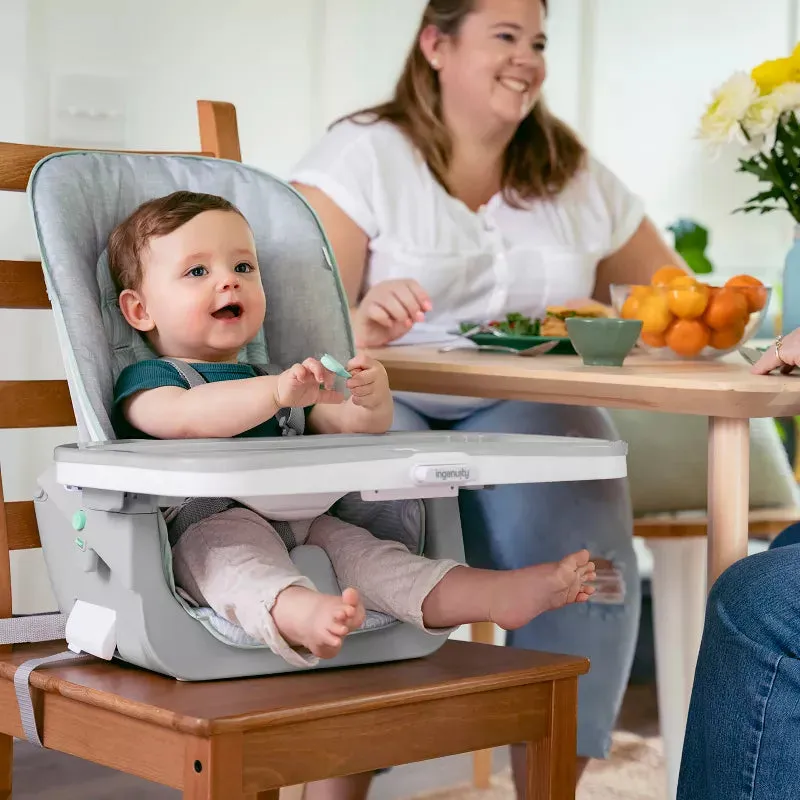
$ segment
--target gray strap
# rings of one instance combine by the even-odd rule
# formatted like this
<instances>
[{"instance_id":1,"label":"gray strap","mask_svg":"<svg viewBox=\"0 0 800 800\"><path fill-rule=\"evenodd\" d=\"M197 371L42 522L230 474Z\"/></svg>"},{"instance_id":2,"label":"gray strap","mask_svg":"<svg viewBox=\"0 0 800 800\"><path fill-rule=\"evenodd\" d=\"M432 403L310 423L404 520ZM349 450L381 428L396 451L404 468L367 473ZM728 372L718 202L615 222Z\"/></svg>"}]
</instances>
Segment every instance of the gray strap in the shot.
<instances>
[{"instance_id":1,"label":"gray strap","mask_svg":"<svg viewBox=\"0 0 800 800\"><path fill-rule=\"evenodd\" d=\"M159 359L174 367L181 377L186 381L190 388L202 385L207 382L198 371L188 363L172 357L162 357Z\"/></svg>"},{"instance_id":2,"label":"gray strap","mask_svg":"<svg viewBox=\"0 0 800 800\"><path fill-rule=\"evenodd\" d=\"M60 613L48 613L35 615L19 616L0 620L0 645L30 643L61 640L65 638L65 629L68 615ZM36 723L29 677L32 672L40 666L52 663L64 663L91 658L89 654L77 654L68 650L57 654L28 660L17 667L14 678L15 693L17 698L23 730L27 739L38 746L43 746Z\"/></svg>"},{"instance_id":3,"label":"gray strap","mask_svg":"<svg viewBox=\"0 0 800 800\"><path fill-rule=\"evenodd\" d=\"M65 638L65 629L68 615L59 613L50 613L15 617L0 620L0 645L31 643L60 640Z\"/></svg>"},{"instance_id":4,"label":"gray strap","mask_svg":"<svg viewBox=\"0 0 800 800\"><path fill-rule=\"evenodd\" d=\"M296 539L288 521L272 520L268 520L278 534L290 553L297 545Z\"/></svg>"},{"instance_id":5,"label":"gray strap","mask_svg":"<svg viewBox=\"0 0 800 800\"><path fill-rule=\"evenodd\" d=\"M303 435L305 428L305 415L302 408L290 407L292 408L283 408L278 410L276 417L284 435ZM272 364L257 364L252 366L257 375L269 375L274 376L279 374L283 371L278 365Z\"/></svg>"},{"instance_id":6,"label":"gray strap","mask_svg":"<svg viewBox=\"0 0 800 800\"><path fill-rule=\"evenodd\" d=\"M35 716L32 691L30 684L30 676L33 671L41 666L59 663L66 666L70 663L82 661L94 657L87 653L78 654L68 650L48 656L29 660L18 666L14 676L14 682L15 692L19 708L22 727L28 741L40 747L44 746L40 735Z\"/></svg>"}]
</instances>

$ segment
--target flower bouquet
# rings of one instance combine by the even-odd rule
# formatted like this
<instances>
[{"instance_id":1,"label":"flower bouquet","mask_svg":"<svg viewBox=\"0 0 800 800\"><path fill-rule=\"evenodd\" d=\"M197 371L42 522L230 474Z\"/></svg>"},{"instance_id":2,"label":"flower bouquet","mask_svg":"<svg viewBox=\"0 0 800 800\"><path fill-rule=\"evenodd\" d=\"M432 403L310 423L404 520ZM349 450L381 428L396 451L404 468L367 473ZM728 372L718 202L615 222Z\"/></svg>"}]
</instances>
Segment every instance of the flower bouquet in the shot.
<instances>
[{"instance_id":1,"label":"flower bouquet","mask_svg":"<svg viewBox=\"0 0 800 800\"><path fill-rule=\"evenodd\" d=\"M764 62L749 72L736 72L715 93L701 120L698 137L714 145L737 144L744 150L737 171L754 175L766 188L751 197L736 211L766 213L778 210L788 210L796 222L800 223L800 109L800 43L789 57Z\"/></svg>"}]
</instances>

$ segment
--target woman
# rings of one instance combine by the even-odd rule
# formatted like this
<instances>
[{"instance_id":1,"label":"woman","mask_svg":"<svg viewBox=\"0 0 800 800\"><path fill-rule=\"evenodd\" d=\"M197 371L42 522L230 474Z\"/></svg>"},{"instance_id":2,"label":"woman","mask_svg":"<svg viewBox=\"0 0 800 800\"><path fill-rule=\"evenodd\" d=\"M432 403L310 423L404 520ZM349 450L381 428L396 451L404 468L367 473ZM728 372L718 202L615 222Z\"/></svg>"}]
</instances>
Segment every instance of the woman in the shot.
<instances>
[{"instance_id":1,"label":"woman","mask_svg":"<svg viewBox=\"0 0 800 800\"><path fill-rule=\"evenodd\" d=\"M696 668L679 781L678 800L727 800L740 797L749 800L796 800L800 795L800 594L797 577L800 572L800 524L794 524L775 539L768 551L740 560L720 576L709 595L703 638ZM755 374L767 374L778 368L785 373L800 365L800 329L779 340L753 367Z\"/></svg>"},{"instance_id":2,"label":"woman","mask_svg":"<svg viewBox=\"0 0 800 800\"><path fill-rule=\"evenodd\" d=\"M642 212L641 204L612 173L588 155L574 134L548 112L539 94L545 78L545 7L540 0L430 0L391 101L336 123L290 176L317 212L330 239L350 302L357 346L376 347L400 340L441 338L461 320L488 320L514 311L541 316L547 306L591 297L605 303L611 283L646 283L660 265L681 263ZM639 584L631 541L632 514L625 480L508 486L489 491L461 493L461 508L467 558L472 565L508 568L544 561L584 545L605 564L608 590L601 599L580 609L545 615L506 638L510 646L585 655L593 666L580 685L578 745L582 768L589 757L604 758L631 664L638 624ZM397 393L395 428L567 435L613 439L616 435L606 414L599 409ZM369 782L365 777L335 784L337 797L359 797ZM512 754L519 795L524 768L524 748L515 747Z\"/></svg>"}]
</instances>

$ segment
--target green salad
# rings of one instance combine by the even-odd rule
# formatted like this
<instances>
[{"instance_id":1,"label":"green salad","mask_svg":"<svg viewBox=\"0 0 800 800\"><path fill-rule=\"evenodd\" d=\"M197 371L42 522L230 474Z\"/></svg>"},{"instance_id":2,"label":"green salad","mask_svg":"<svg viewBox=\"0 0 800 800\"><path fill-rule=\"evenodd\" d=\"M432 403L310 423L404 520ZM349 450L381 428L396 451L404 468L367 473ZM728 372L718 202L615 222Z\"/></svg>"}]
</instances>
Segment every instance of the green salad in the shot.
<instances>
[{"instance_id":1,"label":"green salad","mask_svg":"<svg viewBox=\"0 0 800 800\"><path fill-rule=\"evenodd\" d=\"M485 324L507 335L526 336L536 336L540 335L540 320L526 316L520 313L510 313L502 320L494 320ZM464 333L474 327L478 323L470 322L462 322L460 325L460 332Z\"/></svg>"}]
</instances>

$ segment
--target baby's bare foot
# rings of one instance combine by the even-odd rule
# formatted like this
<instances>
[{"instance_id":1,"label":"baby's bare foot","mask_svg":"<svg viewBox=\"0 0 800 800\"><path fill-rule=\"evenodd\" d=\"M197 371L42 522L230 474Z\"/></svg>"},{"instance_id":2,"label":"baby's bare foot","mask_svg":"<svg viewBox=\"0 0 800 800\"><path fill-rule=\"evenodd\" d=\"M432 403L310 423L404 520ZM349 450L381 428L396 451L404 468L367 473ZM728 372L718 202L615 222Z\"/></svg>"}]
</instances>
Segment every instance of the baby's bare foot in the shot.
<instances>
[{"instance_id":1,"label":"baby's bare foot","mask_svg":"<svg viewBox=\"0 0 800 800\"><path fill-rule=\"evenodd\" d=\"M490 619L502 628L509 630L521 627L543 612L576 602L585 602L595 590L589 584L595 577L595 565L589 561L590 554L586 549L565 557L560 562L542 564L508 572L497 572L497 582L491 598Z\"/></svg>"},{"instance_id":2,"label":"baby's bare foot","mask_svg":"<svg viewBox=\"0 0 800 800\"><path fill-rule=\"evenodd\" d=\"M272 611L272 617L279 631L290 645L304 647L320 658L333 658L340 650L347 634L361 626L365 617L365 609L356 590L348 588L340 596L326 595L300 586L290 586L279 594Z\"/></svg>"}]
</instances>

